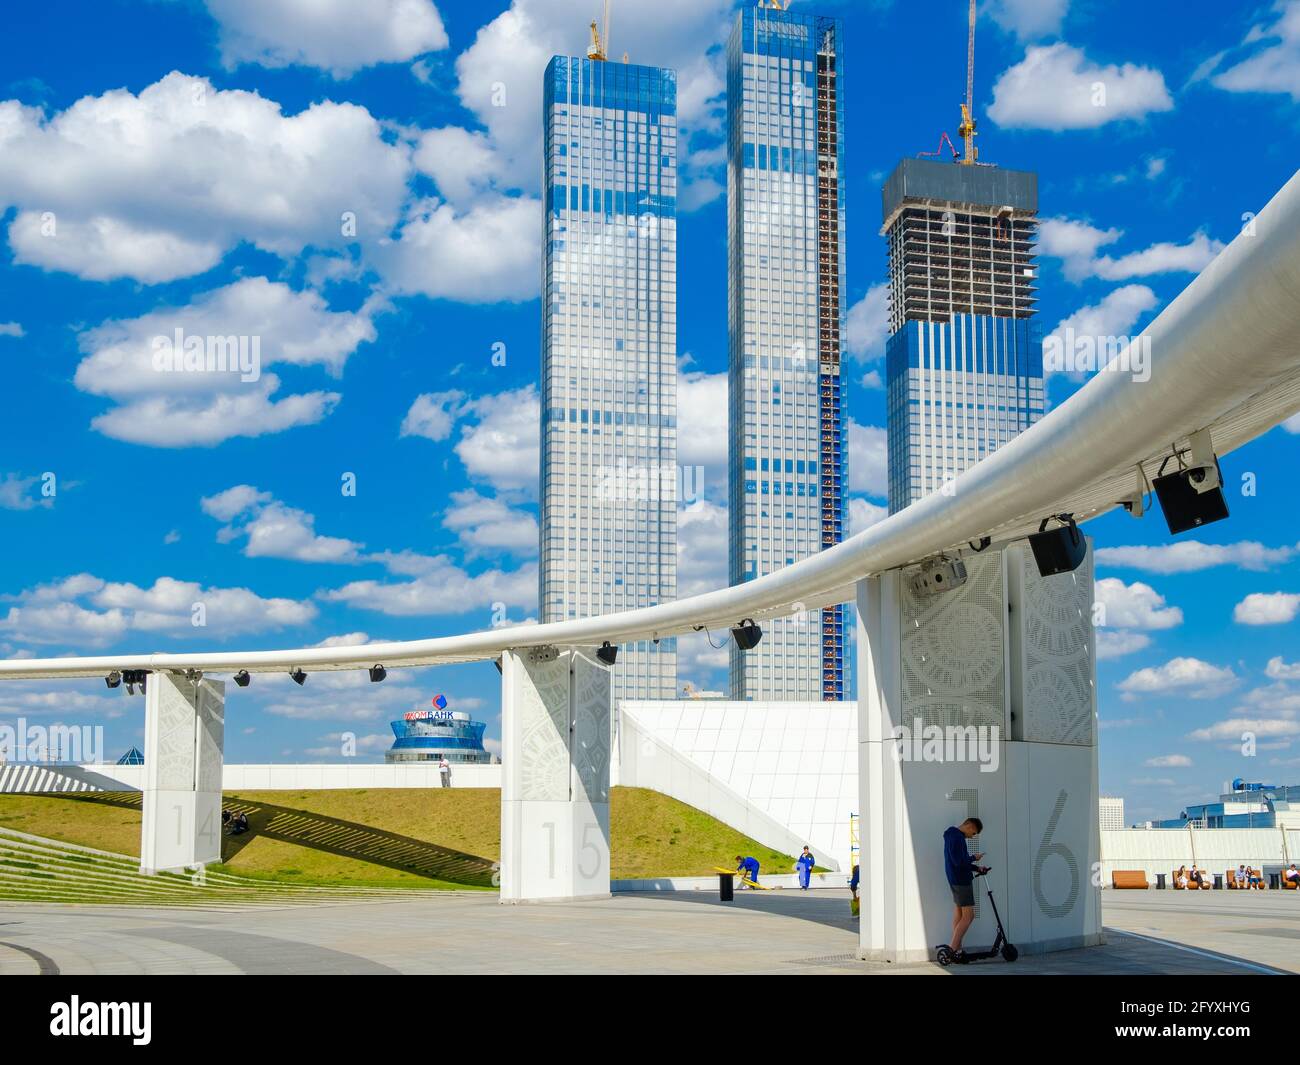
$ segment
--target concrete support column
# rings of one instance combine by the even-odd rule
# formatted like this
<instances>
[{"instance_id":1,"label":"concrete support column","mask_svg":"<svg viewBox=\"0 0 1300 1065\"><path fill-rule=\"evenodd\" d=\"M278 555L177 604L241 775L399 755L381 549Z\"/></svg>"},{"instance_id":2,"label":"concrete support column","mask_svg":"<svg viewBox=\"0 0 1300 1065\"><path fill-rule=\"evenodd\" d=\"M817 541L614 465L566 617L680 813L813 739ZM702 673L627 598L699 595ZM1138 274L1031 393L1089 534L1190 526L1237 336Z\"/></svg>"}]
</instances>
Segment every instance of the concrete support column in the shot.
<instances>
[{"instance_id":1,"label":"concrete support column","mask_svg":"<svg viewBox=\"0 0 1300 1065\"><path fill-rule=\"evenodd\" d=\"M986 891L991 887L1009 938L1026 954L1101 942L1097 869L1099 860L1091 556L1076 573L1041 578L1027 552L1012 548L967 557L968 583L937 595L917 595L909 584L915 568L887 572L858 583L861 956L870 960L906 963L934 958L936 945L949 940L954 906L944 871L942 832L972 815L981 818L985 831L970 843L971 852L982 852L993 873L976 885L976 919L964 941L970 949L988 947L997 932Z\"/></svg>"},{"instance_id":2,"label":"concrete support column","mask_svg":"<svg viewBox=\"0 0 1300 1065\"><path fill-rule=\"evenodd\" d=\"M610 890L609 774L611 721L611 671L579 650L536 648L502 654L502 702L503 770L501 856L501 903L608 897Z\"/></svg>"},{"instance_id":3,"label":"concrete support column","mask_svg":"<svg viewBox=\"0 0 1300 1065\"><path fill-rule=\"evenodd\" d=\"M224 721L224 682L203 679L195 680L180 674L157 672L148 675L146 693L141 860L141 872L175 871L220 860Z\"/></svg>"}]
</instances>

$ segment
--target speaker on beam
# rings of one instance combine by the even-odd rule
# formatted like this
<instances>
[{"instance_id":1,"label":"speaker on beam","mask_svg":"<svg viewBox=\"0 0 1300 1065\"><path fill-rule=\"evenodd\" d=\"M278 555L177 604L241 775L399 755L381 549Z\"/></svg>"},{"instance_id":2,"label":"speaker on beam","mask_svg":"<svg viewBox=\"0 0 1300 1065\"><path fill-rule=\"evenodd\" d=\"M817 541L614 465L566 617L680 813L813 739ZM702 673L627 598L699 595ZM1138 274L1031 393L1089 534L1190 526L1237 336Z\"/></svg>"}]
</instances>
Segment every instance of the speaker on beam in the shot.
<instances>
[{"instance_id":1,"label":"speaker on beam","mask_svg":"<svg viewBox=\"0 0 1300 1065\"><path fill-rule=\"evenodd\" d=\"M1206 471L1199 468L1190 468L1155 478L1152 483L1171 534L1178 534L1230 516L1221 486L1198 491L1195 478Z\"/></svg>"},{"instance_id":2,"label":"speaker on beam","mask_svg":"<svg viewBox=\"0 0 1300 1065\"><path fill-rule=\"evenodd\" d=\"M1043 577L1074 571L1086 558L1087 547L1084 536L1071 517L1064 515L1057 519L1066 522L1062 526L1050 530L1046 529L1048 519L1044 519L1037 534L1031 534L1028 538L1039 573Z\"/></svg>"}]
</instances>

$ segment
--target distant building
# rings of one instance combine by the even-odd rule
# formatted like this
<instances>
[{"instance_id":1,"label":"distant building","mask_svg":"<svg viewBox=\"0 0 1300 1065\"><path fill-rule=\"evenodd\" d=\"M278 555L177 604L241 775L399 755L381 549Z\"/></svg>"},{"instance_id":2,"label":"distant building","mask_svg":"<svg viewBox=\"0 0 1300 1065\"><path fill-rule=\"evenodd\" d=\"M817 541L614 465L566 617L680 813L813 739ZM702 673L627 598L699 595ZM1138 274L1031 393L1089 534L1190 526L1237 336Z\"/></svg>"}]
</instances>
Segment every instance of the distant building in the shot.
<instances>
[{"instance_id":1,"label":"distant building","mask_svg":"<svg viewBox=\"0 0 1300 1065\"><path fill-rule=\"evenodd\" d=\"M546 67L543 104L545 224L542 279L540 558L540 614L544 624L651 606L676 599L678 472L677 464L676 223L677 173L676 74L666 68L556 55ZM613 673L614 698L671 698L677 690L676 638L623 643Z\"/></svg>"},{"instance_id":2,"label":"distant building","mask_svg":"<svg viewBox=\"0 0 1300 1065\"><path fill-rule=\"evenodd\" d=\"M133 746L117 760L117 765L144 765L144 757L141 751L137 748Z\"/></svg>"},{"instance_id":3,"label":"distant building","mask_svg":"<svg viewBox=\"0 0 1300 1065\"><path fill-rule=\"evenodd\" d=\"M487 723L473 721L468 713L446 709L446 700L439 695L432 709L409 711L400 720L389 723L395 735L395 744L386 752L385 759L388 763L423 762L438 762L444 757L452 764L488 764L494 761L482 742Z\"/></svg>"},{"instance_id":4,"label":"distant building","mask_svg":"<svg viewBox=\"0 0 1300 1065\"><path fill-rule=\"evenodd\" d=\"M1189 826L1205 828L1300 828L1300 785L1278 786L1246 782L1239 778L1214 802L1190 805L1175 818L1151 822L1152 828L1185 828Z\"/></svg>"},{"instance_id":5,"label":"distant building","mask_svg":"<svg viewBox=\"0 0 1300 1065\"><path fill-rule=\"evenodd\" d=\"M1034 315L1036 302L1037 174L981 164L972 166L908 157L897 166L883 187L883 233L888 239L890 332L886 347L889 507L893 513L938 490L1042 418L1045 406L1042 340Z\"/></svg>"},{"instance_id":6,"label":"distant building","mask_svg":"<svg viewBox=\"0 0 1300 1065\"><path fill-rule=\"evenodd\" d=\"M1104 830L1121 829L1125 828L1124 809L1124 801L1123 797L1105 796L1099 796L1099 816L1100 828Z\"/></svg>"},{"instance_id":7,"label":"distant building","mask_svg":"<svg viewBox=\"0 0 1300 1065\"><path fill-rule=\"evenodd\" d=\"M748 4L737 13L727 48L728 166L729 494L729 583L735 586L774 572L839 543L846 533L848 386L841 369L845 275L843 30L840 19ZM843 700L852 689L846 645L851 615L844 605L763 621L763 641L749 652L731 647L730 694L736 700Z\"/></svg>"}]
</instances>

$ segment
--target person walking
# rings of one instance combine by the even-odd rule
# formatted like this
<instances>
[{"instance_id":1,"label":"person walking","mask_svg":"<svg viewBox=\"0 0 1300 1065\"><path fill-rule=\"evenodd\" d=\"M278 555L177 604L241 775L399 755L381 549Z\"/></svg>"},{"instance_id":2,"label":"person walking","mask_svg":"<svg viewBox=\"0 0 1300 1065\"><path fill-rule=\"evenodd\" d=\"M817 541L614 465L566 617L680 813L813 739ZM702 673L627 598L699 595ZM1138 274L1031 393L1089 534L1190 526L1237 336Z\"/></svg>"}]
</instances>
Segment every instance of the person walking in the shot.
<instances>
[{"instance_id":1,"label":"person walking","mask_svg":"<svg viewBox=\"0 0 1300 1065\"><path fill-rule=\"evenodd\" d=\"M815 864L815 860L808 846L805 845L801 854L796 861L799 883L801 890L809 890L812 870Z\"/></svg>"},{"instance_id":2,"label":"person walking","mask_svg":"<svg viewBox=\"0 0 1300 1065\"><path fill-rule=\"evenodd\" d=\"M441 781L441 786L448 789L451 785L451 766L445 755L442 755L439 764L439 770Z\"/></svg>"},{"instance_id":3,"label":"person walking","mask_svg":"<svg viewBox=\"0 0 1300 1065\"><path fill-rule=\"evenodd\" d=\"M969 854L966 840L980 834L983 826L979 818L971 817L956 826L950 827L943 833L945 869L954 904L952 935L949 948L959 961L963 956L962 940L975 917L973 879L975 872L986 873L988 869L977 864L983 858L983 853Z\"/></svg>"}]
</instances>

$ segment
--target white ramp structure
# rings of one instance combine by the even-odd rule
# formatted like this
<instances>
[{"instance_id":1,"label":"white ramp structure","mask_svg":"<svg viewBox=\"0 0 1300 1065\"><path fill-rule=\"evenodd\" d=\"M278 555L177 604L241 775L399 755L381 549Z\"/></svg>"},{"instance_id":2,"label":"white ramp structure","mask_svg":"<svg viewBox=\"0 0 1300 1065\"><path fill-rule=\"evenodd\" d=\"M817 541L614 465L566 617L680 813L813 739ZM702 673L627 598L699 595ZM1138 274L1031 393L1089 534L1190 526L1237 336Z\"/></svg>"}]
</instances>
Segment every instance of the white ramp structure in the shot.
<instances>
[{"instance_id":1,"label":"white ramp structure","mask_svg":"<svg viewBox=\"0 0 1300 1065\"><path fill-rule=\"evenodd\" d=\"M1255 216L1251 223L1149 326L1150 374L1133 374L1120 356L1031 428L936 492L832 548L754 581L651 607L557 623L362 646L209 653L162 653L0 662L0 678L93 677L128 668L169 675L334 670L502 659L503 702L512 721L502 746L511 779L503 813L503 902L600 894L607 890L608 864L582 864L583 849L598 836L607 762L573 746L581 718L574 690L525 661L531 648L585 656L585 649L767 620L855 600L862 606L859 681L863 871L867 879L860 951L867 957L904 959L941 941L952 907L944 897L940 843L935 833L977 802L988 827L982 844L999 876L1017 945L1030 950L1095 941L1098 930L1090 859L1095 855L1095 735L1077 700L1058 701L1089 638L1080 627L1071 647L1069 611L1090 598L1067 575L1045 591L1014 557L1049 516L1070 515L1080 523L1121 506L1152 521L1151 483L1164 469L1204 468L1300 411L1300 179L1298 174ZM946 698L985 706L986 720L997 723L999 701L1005 712L999 772L981 774L978 762L890 761L891 730L934 702L916 680L918 638L949 665ZM918 636L932 618L905 597L909 569L940 555L965 559L977 584L986 566L1039 615L984 626L944 616L956 607L936 603L933 629ZM984 660L1001 654L1002 693L983 683ZM533 838L554 824L555 850ZM146 834L173 828L157 817L146 824ZM145 758L181 758L160 745ZM1230 463L1223 476L1230 492L1235 476ZM559 753L568 720L567 756Z\"/></svg>"}]
</instances>

